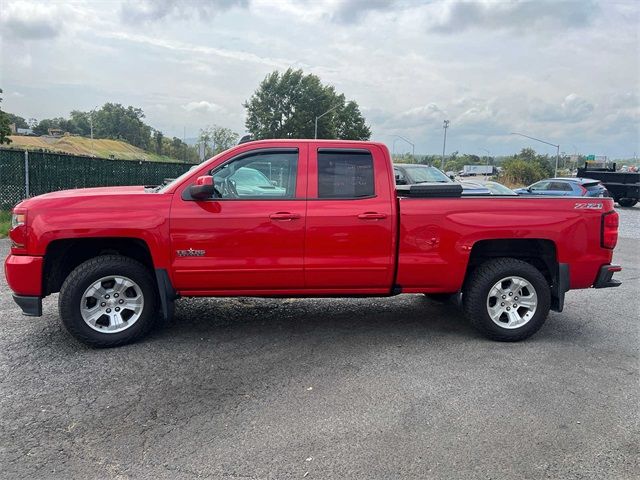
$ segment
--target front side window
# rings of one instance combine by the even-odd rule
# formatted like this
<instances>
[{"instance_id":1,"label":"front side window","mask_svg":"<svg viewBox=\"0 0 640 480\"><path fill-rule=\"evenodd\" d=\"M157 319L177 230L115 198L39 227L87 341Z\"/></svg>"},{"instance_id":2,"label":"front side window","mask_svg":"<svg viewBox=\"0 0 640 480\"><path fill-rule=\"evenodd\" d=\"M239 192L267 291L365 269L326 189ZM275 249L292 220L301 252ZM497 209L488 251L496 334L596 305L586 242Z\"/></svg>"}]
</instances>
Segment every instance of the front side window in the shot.
<instances>
[{"instance_id":1,"label":"front side window","mask_svg":"<svg viewBox=\"0 0 640 480\"><path fill-rule=\"evenodd\" d=\"M246 155L227 163L211 172L213 176L215 186L220 198L227 199L282 199L295 197L298 157L298 152L265 152Z\"/></svg>"},{"instance_id":2,"label":"front side window","mask_svg":"<svg viewBox=\"0 0 640 480\"><path fill-rule=\"evenodd\" d=\"M318 154L318 198L329 198L352 199L371 197L375 194L373 158L369 152L349 151L340 152L339 150L325 151L320 150Z\"/></svg>"}]
</instances>

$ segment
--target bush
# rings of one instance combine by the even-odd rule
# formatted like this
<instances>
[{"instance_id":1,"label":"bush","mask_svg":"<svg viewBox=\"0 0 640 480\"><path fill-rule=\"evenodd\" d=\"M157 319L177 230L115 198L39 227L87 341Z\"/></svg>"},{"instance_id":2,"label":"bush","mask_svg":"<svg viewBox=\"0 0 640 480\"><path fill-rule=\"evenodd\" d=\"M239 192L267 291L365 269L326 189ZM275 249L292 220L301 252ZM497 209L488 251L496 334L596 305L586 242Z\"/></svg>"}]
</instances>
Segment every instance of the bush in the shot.
<instances>
[{"instance_id":1,"label":"bush","mask_svg":"<svg viewBox=\"0 0 640 480\"><path fill-rule=\"evenodd\" d=\"M11 222L11 213L8 211L0 211L0 238L2 238L6 236L7 235L10 228Z\"/></svg>"},{"instance_id":2,"label":"bush","mask_svg":"<svg viewBox=\"0 0 640 480\"><path fill-rule=\"evenodd\" d=\"M529 185L542 179L552 177L554 172L553 167L547 155L537 155L533 149L524 149L519 153L505 160L502 165L501 179L506 183L513 185Z\"/></svg>"}]
</instances>

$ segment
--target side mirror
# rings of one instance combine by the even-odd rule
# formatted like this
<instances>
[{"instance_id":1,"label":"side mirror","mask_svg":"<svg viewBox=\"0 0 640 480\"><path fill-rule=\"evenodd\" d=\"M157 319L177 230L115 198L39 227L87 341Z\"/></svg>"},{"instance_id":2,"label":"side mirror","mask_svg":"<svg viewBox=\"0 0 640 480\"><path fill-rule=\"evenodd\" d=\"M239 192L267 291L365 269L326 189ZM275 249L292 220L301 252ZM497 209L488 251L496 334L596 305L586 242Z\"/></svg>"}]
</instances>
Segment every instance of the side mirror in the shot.
<instances>
[{"instance_id":1,"label":"side mirror","mask_svg":"<svg viewBox=\"0 0 640 480\"><path fill-rule=\"evenodd\" d=\"M218 196L213 181L213 177L209 175L205 176L201 176L197 178L196 183L189 187L189 192L192 198L197 200L201 200L208 199L215 196Z\"/></svg>"}]
</instances>

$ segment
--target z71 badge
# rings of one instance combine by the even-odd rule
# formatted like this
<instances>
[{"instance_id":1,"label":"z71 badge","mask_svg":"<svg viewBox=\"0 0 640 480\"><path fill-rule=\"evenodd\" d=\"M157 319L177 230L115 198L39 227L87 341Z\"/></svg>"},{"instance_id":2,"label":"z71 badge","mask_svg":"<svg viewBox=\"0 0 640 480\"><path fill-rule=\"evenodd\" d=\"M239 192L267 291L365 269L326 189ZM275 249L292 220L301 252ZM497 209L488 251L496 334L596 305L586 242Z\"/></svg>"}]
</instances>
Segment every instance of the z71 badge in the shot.
<instances>
[{"instance_id":1,"label":"z71 badge","mask_svg":"<svg viewBox=\"0 0 640 480\"><path fill-rule=\"evenodd\" d=\"M600 210L604 207L602 203L598 203L592 202L594 203L584 202L577 202L579 203L575 203L574 209L595 209Z\"/></svg>"},{"instance_id":2,"label":"z71 badge","mask_svg":"<svg viewBox=\"0 0 640 480\"><path fill-rule=\"evenodd\" d=\"M190 248L191 249L185 250L177 250L176 252L179 257L201 257L205 255L205 250L198 250Z\"/></svg>"}]
</instances>

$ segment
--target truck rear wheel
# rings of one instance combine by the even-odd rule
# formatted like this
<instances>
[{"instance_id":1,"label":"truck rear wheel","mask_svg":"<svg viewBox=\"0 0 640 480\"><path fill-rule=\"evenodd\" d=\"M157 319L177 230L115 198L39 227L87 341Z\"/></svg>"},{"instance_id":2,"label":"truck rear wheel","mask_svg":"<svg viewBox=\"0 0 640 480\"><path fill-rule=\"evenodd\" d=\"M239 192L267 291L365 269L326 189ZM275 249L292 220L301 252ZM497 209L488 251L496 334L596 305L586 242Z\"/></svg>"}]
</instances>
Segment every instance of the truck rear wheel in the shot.
<instances>
[{"instance_id":1,"label":"truck rear wheel","mask_svg":"<svg viewBox=\"0 0 640 480\"><path fill-rule=\"evenodd\" d=\"M622 207L632 207L636 205L638 201L637 199L633 198L621 198L618 200L618 204Z\"/></svg>"},{"instance_id":2,"label":"truck rear wheel","mask_svg":"<svg viewBox=\"0 0 640 480\"><path fill-rule=\"evenodd\" d=\"M463 296L463 307L465 314L475 328L489 338L500 341L519 341L527 338L539 330L546 320L550 307L550 287L541 272L529 263L513 258L497 258L484 263L476 269L468 280Z\"/></svg>"},{"instance_id":3,"label":"truck rear wheel","mask_svg":"<svg viewBox=\"0 0 640 480\"><path fill-rule=\"evenodd\" d=\"M103 255L89 260L76 267L63 283L59 297L59 311L64 327L75 337L83 343L96 347L113 347L132 342L147 334L157 319L157 293L152 275L144 265L128 257L116 255Z\"/></svg>"}]
</instances>

